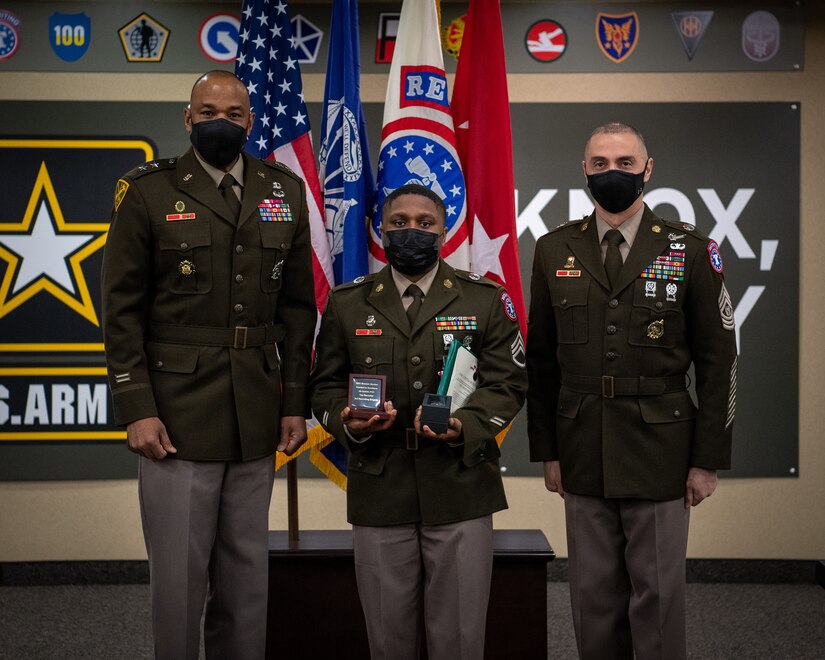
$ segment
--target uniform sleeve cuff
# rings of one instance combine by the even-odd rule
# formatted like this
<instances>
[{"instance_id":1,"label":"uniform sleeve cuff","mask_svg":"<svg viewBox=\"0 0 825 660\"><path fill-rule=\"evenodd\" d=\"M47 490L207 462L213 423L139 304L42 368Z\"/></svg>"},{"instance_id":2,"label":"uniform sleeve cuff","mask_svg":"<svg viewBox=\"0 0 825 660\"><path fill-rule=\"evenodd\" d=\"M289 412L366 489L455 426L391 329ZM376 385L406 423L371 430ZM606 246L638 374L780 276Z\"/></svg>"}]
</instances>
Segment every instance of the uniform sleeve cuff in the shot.
<instances>
[{"instance_id":1,"label":"uniform sleeve cuff","mask_svg":"<svg viewBox=\"0 0 825 660\"><path fill-rule=\"evenodd\" d=\"M141 388L118 392L113 392L114 420L116 425L124 426L136 420L158 416L157 408L151 386L147 385Z\"/></svg>"}]
</instances>

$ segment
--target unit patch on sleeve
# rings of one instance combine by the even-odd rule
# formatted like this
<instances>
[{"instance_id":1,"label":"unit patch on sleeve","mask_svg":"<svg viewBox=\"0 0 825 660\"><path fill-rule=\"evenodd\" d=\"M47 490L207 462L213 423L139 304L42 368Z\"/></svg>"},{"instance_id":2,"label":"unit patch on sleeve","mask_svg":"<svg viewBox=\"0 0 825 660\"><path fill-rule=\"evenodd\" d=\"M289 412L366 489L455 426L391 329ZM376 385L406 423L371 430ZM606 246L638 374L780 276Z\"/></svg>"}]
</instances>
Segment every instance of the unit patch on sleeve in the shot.
<instances>
[{"instance_id":1,"label":"unit patch on sleeve","mask_svg":"<svg viewBox=\"0 0 825 660\"><path fill-rule=\"evenodd\" d=\"M721 273L723 270L723 262L719 251L719 247L716 241L710 241L707 247L708 252L711 265L717 273Z\"/></svg>"},{"instance_id":2,"label":"unit patch on sleeve","mask_svg":"<svg viewBox=\"0 0 825 660\"><path fill-rule=\"evenodd\" d=\"M129 187L129 183L122 179L118 179L114 196L114 205L115 211L117 211L124 198Z\"/></svg>"},{"instance_id":3,"label":"unit patch on sleeve","mask_svg":"<svg viewBox=\"0 0 825 660\"><path fill-rule=\"evenodd\" d=\"M501 293L500 298L507 316L512 322L517 322L517 316L515 307L508 293L506 291Z\"/></svg>"}]
</instances>

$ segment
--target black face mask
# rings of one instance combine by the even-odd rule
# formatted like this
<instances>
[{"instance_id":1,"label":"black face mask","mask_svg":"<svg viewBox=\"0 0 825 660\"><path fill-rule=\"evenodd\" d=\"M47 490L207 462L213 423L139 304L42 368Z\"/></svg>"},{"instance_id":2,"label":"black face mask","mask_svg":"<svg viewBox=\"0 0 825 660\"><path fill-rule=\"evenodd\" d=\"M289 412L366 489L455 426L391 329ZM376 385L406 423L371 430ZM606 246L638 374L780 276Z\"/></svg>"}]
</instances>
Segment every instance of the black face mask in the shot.
<instances>
[{"instance_id":1,"label":"black face mask","mask_svg":"<svg viewBox=\"0 0 825 660\"><path fill-rule=\"evenodd\" d=\"M239 155L247 139L247 133L246 128L222 118L192 123L192 130L190 136L191 143L205 161L217 168L222 168L233 162Z\"/></svg>"},{"instance_id":2,"label":"black face mask","mask_svg":"<svg viewBox=\"0 0 825 660\"><path fill-rule=\"evenodd\" d=\"M384 231L382 240L386 256L389 263L393 268L404 275L415 276L424 273L436 262L439 256L438 234L418 229L410 228Z\"/></svg>"},{"instance_id":3,"label":"black face mask","mask_svg":"<svg viewBox=\"0 0 825 660\"><path fill-rule=\"evenodd\" d=\"M645 170L637 174L620 170L612 169L602 173L587 175L587 184L596 202L609 213L619 213L630 207L643 191Z\"/></svg>"}]
</instances>

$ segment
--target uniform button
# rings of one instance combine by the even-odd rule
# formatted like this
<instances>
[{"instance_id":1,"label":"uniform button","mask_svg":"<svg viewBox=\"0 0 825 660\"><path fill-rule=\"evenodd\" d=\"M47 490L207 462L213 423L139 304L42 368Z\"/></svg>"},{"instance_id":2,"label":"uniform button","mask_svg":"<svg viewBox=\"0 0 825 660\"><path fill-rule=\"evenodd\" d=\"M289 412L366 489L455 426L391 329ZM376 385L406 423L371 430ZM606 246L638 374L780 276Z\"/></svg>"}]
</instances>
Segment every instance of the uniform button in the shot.
<instances>
[{"instance_id":1,"label":"uniform button","mask_svg":"<svg viewBox=\"0 0 825 660\"><path fill-rule=\"evenodd\" d=\"M373 360L372 356L368 356L365 358L365 362L367 365L371 365L373 362Z\"/></svg>"},{"instance_id":2,"label":"uniform button","mask_svg":"<svg viewBox=\"0 0 825 660\"><path fill-rule=\"evenodd\" d=\"M240 283L244 281L244 276L241 274L237 274L235 277L235 281L238 283Z\"/></svg>"},{"instance_id":3,"label":"uniform button","mask_svg":"<svg viewBox=\"0 0 825 660\"><path fill-rule=\"evenodd\" d=\"M619 302L617 299L613 299L608 302L609 307L614 309L619 306Z\"/></svg>"},{"instance_id":4,"label":"uniform button","mask_svg":"<svg viewBox=\"0 0 825 660\"><path fill-rule=\"evenodd\" d=\"M420 365L422 359L418 356L412 356L410 362L411 360L412 365L416 366Z\"/></svg>"},{"instance_id":5,"label":"uniform button","mask_svg":"<svg viewBox=\"0 0 825 660\"><path fill-rule=\"evenodd\" d=\"M607 326L606 330L608 334L612 335L616 333L618 331L617 330L616 326L611 324L612 325Z\"/></svg>"},{"instance_id":6,"label":"uniform button","mask_svg":"<svg viewBox=\"0 0 825 660\"><path fill-rule=\"evenodd\" d=\"M424 388L423 387L423 383L422 382L417 380L418 381L414 381L413 386L415 390L419 391Z\"/></svg>"},{"instance_id":7,"label":"uniform button","mask_svg":"<svg viewBox=\"0 0 825 660\"><path fill-rule=\"evenodd\" d=\"M286 244L282 242L280 245L280 249L283 250L286 248Z\"/></svg>"},{"instance_id":8,"label":"uniform button","mask_svg":"<svg viewBox=\"0 0 825 660\"><path fill-rule=\"evenodd\" d=\"M242 245L239 244L235 246L235 250L236 254L242 254L244 251L244 249Z\"/></svg>"},{"instance_id":9,"label":"uniform button","mask_svg":"<svg viewBox=\"0 0 825 660\"><path fill-rule=\"evenodd\" d=\"M567 304L567 302L566 298L562 298L562 300L560 302L561 306L563 306Z\"/></svg>"},{"instance_id":10,"label":"uniform button","mask_svg":"<svg viewBox=\"0 0 825 660\"><path fill-rule=\"evenodd\" d=\"M680 410L677 409L673 411L674 418L675 417L679 418L681 414L680 411Z\"/></svg>"},{"instance_id":11,"label":"uniform button","mask_svg":"<svg viewBox=\"0 0 825 660\"><path fill-rule=\"evenodd\" d=\"M156 363L156 367L159 368L163 367L163 362L162 360L158 360Z\"/></svg>"},{"instance_id":12,"label":"uniform button","mask_svg":"<svg viewBox=\"0 0 825 660\"><path fill-rule=\"evenodd\" d=\"M655 304L656 309L662 309L663 305L661 301L657 301Z\"/></svg>"},{"instance_id":13,"label":"uniform button","mask_svg":"<svg viewBox=\"0 0 825 660\"><path fill-rule=\"evenodd\" d=\"M187 250L189 246L188 247L188 243L184 242L183 241L180 245L180 249L183 250Z\"/></svg>"},{"instance_id":14,"label":"uniform button","mask_svg":"<svg viewBox=\"0 0 825 660\"><path fill-rule=\"evenodd\" d=\"M359 461L357 464L358 468L363 468L364 465L363 462Z\"/></svg>"},{"instance_id":15,"label":"uniform button","mask_svg":"<svg viewBox=\"0 0 825 660\"><path fill-rule=\"evenodd\" d=\"M244 307L242 304L239 303L235 305L234 306L233 308L236 313L240 313L243 311Z\"/></svg>"},{"instance_id":16,"label":"uniform button","mask_svg":"<svg viewBox=\"0 0 825 660\"><path fill-rule=\"evenodd\" d=\"M608 351L610 352L607 352L605 357L609 360L615 360L617 356L618 357L616 353L612 351Z\"/></svg>"}]
</instances>

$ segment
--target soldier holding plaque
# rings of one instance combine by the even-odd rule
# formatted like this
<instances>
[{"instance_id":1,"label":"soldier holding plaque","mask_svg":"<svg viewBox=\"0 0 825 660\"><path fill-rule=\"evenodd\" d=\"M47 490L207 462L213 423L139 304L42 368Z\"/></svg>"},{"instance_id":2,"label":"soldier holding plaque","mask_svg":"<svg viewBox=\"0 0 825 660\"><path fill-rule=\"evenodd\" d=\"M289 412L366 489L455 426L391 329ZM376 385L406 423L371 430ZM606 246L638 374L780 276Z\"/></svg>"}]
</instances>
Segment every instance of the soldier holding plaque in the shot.
<instances>
[{"instance_id":1,"label":"soldier holding plaque","mask_svg":"<svg viewBox=\"0 0 825 660\"><path fill-rule=\"evenodd\" d=\"M596 204L593 215L561 226L538 240L533 266L528 349L528 426L531 460L544 462L546 488L565 497L571 599L579 656L585 658L685 659L685 564L689 511L716 490L716 470L729 468L736 389L736 350L733 313L718 246L690 224L661 220L644 204L642 191L654 168L641 134L625 124L613 123L597 128L586 142L583 171ZM687 371L694 364L698 410L687 389Z\"/></svg>"},{"instance_id":2,"label":"soldier holding plaque","mask_svg":"<svg viewBox=\"0 0 825 660\"><path fill-rule=\"evenodd\" d=\"M495 438L520 410L526 391L526 375L517 319L508 295L500 286L473 273L455 270L438 257L445 235L445 207L440 197L422 185L408 184L387 195L382 208L383 243L389 265L381 271L336 288L330 295L321 325L310 384L313 411L324 427L351 451L348 466L348 519L353 525L356 573L373 658L417 659L423 622L430 658L482 658L492 562L492 513L506 508ZM435 394L451 343L460 342L477 356L478 386L448 419L446 431L438 434L421 422L421 406L426 394ZM434 396L434 405L446 398Z\"/></svg>"}]
</instances>

